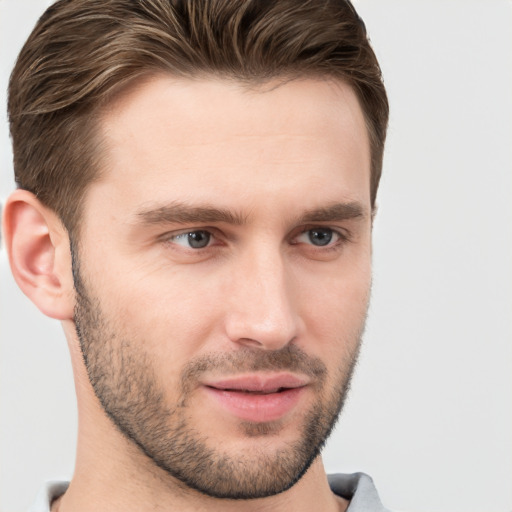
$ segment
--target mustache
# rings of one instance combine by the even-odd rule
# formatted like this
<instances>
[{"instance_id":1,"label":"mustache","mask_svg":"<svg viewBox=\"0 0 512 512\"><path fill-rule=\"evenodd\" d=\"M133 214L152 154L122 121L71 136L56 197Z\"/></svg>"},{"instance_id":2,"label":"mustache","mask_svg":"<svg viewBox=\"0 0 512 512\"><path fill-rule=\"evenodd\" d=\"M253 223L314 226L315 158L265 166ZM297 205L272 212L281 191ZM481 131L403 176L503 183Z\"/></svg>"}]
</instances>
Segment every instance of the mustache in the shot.
<instances>
[{"instance_id":1,"label":"mustache","mask_svg":"<svg viewBox=\"0 0 512 512\"><path fill-rule=\"evenodd\" d=\"M278 371L287 371L305 375L311 378L319 384L323 383L327 374L327 369L324 363L317 357L308 355L301 349L294 345L288 345L279 350L272 351L243 347L234 352L224 353L208 353L189 361L183 370L181 378L184 390L192 383L197 381L203 373L210 372L221 373L224 377L231 376L247 372Z\"/></svg>"}]
</instances>

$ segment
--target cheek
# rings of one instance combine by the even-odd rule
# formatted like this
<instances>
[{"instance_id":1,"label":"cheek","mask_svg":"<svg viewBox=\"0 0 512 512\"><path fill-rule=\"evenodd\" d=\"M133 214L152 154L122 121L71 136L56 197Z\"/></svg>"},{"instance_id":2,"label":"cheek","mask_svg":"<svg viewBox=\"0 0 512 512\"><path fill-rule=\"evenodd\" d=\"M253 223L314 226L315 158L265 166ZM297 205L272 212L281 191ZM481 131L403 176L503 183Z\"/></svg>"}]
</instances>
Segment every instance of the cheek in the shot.
<instances>
[{"instance_id":1,"label":"cheek","mask_svg":"<svg viewBox=\"0 0 512 512\"><path fill-rule=\"evenodd\" d=\"M212 295L215 288L200 278L196 280L186 272L177 272L138 268L131 271L129 281L120 274L109 278L110 285L102 286L102 295L105 309L111 319L115 319L121 336L134 343L150 357L158 373L166 379L174 378L171 374L180 374L176 370L180 368L196 355L204 343L211 335L216 322L219 301L214 301Z\"/></svg>"},{"instance_id":2,"label":"cheek","mask_svg":"<svg viewBox=\"0 0 512 512\"><path fill-rule=\"evenodd\" d=\"M369 258L366 262L360 261L358 265L348 267L332 274L329 279L319 280L309 279L303 281L301 295L304 299L302 305L303 316L309 334L307 338L312 337L314 341L313 346L318 350L318 354L326 361L338 361L342 358L348 357L357 350L366 318L370 294L371 282L371 264Z\"/></svg>"}]
</instances>

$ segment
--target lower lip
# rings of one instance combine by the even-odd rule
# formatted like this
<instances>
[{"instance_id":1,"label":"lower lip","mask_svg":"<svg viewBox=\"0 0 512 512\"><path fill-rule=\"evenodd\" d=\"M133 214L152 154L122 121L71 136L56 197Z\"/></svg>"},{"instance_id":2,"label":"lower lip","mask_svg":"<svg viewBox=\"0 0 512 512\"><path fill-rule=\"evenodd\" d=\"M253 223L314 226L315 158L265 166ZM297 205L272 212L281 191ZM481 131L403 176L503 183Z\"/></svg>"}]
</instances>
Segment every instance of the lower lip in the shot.
<instances>
[{"instance_id":1,"label":"lower lip","mask_svg":"<svg viewBox=\"0 0 512 512\"><path fill-rule=\"evenodd\" d=\"M304 387L289 389L277 393L263 394L254 394L243 392L222 390L209 387L203 388L222 405L222 407L232 414L243 420L253 422L269 422L279 420L292 410L299 400L305 389Z\"/></svg>"}]
</instances>

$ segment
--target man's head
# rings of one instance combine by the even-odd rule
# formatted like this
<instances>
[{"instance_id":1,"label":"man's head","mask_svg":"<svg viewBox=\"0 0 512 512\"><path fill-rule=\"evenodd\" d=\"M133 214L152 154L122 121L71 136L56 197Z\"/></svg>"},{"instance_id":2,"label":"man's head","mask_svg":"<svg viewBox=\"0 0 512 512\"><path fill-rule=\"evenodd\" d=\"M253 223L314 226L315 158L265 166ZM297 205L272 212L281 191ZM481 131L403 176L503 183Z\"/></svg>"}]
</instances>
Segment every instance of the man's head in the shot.
<instances>
[{"instance_id":1,"label":"man's head","mask_svg":"<svg viewBox=\"0 0 512 512\"><path fill-rule=\"evenodd\" d=\"M116 434L138 449L129 452L139 469L153 467L191 488L213 497L252 498L274 495L291 487L315 460L341 409L358 352L367 309L371 277L371 220L380 171L388 108L379 70L362 24L346 2L242 2L97 1L59 2L44 15L22 52L12 77L9 103L18 183L34 195L16 208L11 200L6 215L13 271L24 291L47 313L63 320L71 346L79 347L83 359L73 361L77 372L86 367L88 381L78 383L88 414L107 413L110 429L82 429L107 448Z\"/></svg>"}]
</instances>

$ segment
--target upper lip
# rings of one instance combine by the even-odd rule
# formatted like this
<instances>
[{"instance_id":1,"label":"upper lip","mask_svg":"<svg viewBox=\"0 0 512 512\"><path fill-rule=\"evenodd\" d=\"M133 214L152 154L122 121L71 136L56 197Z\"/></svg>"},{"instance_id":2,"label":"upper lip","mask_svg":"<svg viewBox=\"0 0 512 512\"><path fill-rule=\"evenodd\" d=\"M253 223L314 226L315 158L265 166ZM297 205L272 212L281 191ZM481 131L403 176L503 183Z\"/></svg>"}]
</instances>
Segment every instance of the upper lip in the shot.
<instances>
[{"instance_id":1,"label":"upper lip","mask_svg":"<svg viewBox=\"0 0 512 512\"><path fill-rule=\"evenodd\" d=\"M303 387L310 383L308 378L288 373L282 373L278 374L256 374L235 376L202 382L205 386L221 390L246 391L260 392L267 393L276 392L282 389L287 389Z\"/></svg>"}]
</instances>

